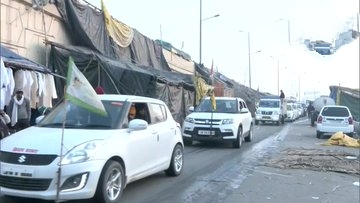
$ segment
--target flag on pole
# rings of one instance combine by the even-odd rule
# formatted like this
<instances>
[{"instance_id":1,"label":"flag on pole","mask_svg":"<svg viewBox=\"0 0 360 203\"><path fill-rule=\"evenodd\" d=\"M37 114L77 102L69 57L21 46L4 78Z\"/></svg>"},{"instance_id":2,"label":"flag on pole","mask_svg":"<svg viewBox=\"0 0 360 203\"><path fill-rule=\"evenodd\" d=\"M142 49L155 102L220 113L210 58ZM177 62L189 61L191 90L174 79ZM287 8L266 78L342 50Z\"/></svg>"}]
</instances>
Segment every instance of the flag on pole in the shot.
<instances>
[{"instance_id":1,"label":"flag on pole","mask_svg":"<svg viewBox=\"0 0 360 203\"><path fill-rule=\"evenodd\" d=\"M214 72L213 67L214 69L214 62L212 58L212 63L210 72L210 76L213 81L214 76Z\"/></svg>"},{"instance_id":2,"label":"flag on pole","mask_svg":"<svg viewBox=\"0 0 360 203\"><path fill-rule=\"evenodd\" d=\"M76 66L72 58L73 57L69 57L68 66L67 78L66 87L65 99L81 107L99 115L106 116L107 114L106 110L94 89L83 74L79 70Z\"/></svg>"},{"instance_id":3,"label":"flag on pole","mask_svg":"<svg viewBox=\"0 0 360 203\"><path fill-rule=\"evenodd\" d=\"M214 61L212 58L212 62L210 74L211 84L212 82L213 88L211 92L210 93L210 97L213 111L214 110L216 110L216 106L215 93L215 89L214 74Z\"/></svg>"}]
</instances>

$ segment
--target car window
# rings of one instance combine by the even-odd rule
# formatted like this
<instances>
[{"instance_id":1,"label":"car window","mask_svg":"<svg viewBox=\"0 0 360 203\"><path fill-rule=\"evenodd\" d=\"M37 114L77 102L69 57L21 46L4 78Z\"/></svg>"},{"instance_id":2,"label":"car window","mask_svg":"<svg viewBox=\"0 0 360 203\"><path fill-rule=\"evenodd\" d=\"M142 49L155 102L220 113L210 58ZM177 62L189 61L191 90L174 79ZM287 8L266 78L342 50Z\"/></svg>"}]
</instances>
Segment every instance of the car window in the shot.
<instances>
[{"instance_id":1,"label":"car window","mask_svg":"<svg viewBox=\"0 0 360 203\"><path fill-rule=\"evenodd\" d=\"M259 107L276 107L274 108L280 107L279 102L279 101L263 100L262 99L259 103Z\"/></svg>"},{"instance_id":2,"label":"car window","mask_svg":"<svg viewBox=\"0 0 360 203\"><path fill-rule=\"evenodd\" d=\"M160 104L153 103L149 104L149 107L151 122L153 124L162 122L166 120L166 115L163 111L164 107Z\"/></svg>"},{"instance_id":3,"label":"car window","mask_svg":"<svg viewBox=\"0 0 360 203\"><path fill-rule=\"evenodd\" d=\"M346 108L338 107L324 107L323 112L322 110L322 115L325 116L344 117L345 117L349 116L349 112Z\"/></svg>"},{"instance_id":4,"label":"car window","mask_svg":"<svg viewBox=\"0 0 360 203\"><path fill-rule=\"evenodd\" d=\"M245 102L244 101L240 102L242 103L243 108L247 108L247 106Z\"/></svg>"},{"instance_id":5,"label":"car window","mask_svg":"<svg viewBox=\"0 0 360 203\"><path fill-rule=\"evenodd\" d=\"M62 127L64 123L65 128L83 128L81 129L98 128L111 129L116 128L120 118L121 113L123 109L123 102L115 101L102 101L103 104L107 112L107 116L102 116L98 114L92 112L77 105L76 105L69 101L61 104L56 107L43 119L39 122L38 126L43 127L53 127L55 128Z\"/></svg>"},{"instance_id":6,"label":"car window","mask_svg":"<svg viewBox=\"0 0 360 203\"><path fill-rule=\"evenodd\" d=\"M134 103L136 111L136 115L135 118L137 119L141 119L147 121L148 123L152 123L150 122L149 111L147 103Z\"/></svg>"}]
</instances>

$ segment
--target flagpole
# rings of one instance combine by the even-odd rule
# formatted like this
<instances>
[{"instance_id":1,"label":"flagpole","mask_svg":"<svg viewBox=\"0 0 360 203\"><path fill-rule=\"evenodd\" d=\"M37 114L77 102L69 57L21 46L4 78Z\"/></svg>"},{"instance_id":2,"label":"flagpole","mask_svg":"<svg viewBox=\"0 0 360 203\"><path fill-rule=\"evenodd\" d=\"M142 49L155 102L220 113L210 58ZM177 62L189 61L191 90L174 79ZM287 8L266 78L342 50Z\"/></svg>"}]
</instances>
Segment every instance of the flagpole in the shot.
<instances>
[{"instance_id":1,"label":"flagpole","mask_svg":"<svg viewBox=\"0 0 360 203\"><path fill-rule=\"evenodd\" d=\"M66 122L67 112L67 100L66 98L64 102L65 108L65 112L63 121L62 126L61 144L60 152L59 166L57 173L57 182L56 197L56 201L57 203L61 202L59 198L60 189L61 171L61 164L63 156L63 149L64 131ZM64 96L66 93L66 87L65 89L65 93Z\"/></svg>"}]
</instances>

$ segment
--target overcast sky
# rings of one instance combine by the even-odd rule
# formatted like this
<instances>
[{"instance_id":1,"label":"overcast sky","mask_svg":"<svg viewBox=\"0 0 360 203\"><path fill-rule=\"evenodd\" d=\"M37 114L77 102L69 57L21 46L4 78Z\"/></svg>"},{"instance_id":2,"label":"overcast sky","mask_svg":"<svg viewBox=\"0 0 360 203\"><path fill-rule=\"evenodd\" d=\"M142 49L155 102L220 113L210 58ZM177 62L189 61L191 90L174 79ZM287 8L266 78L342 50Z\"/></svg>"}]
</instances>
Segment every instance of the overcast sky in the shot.
<instances>
[{"instance_id":1,"label":"overcast sky","mask_svg":"<svg viewBox=\"0 0 360 203\"><path fill-rule=\"evenodd\" d=\"M202 0L202 20L217 14L221 16L202 21L202 61L209 69L213 59L214 64L222 74L243 84L249 86L248 34L239 31L250 32L251 72L251 83L252 88L277 94L277 58L285 57L284 50L288 50L288 20L290 24L290 34L291 44L297 44L304 39L332 41L339 32L350 27L356 29L356 16L359 11L359 0L245 0ZM184 0L180 1L170 0L133 0L129 1L117 0L104 0L106 6L112 16L152 39L161 39L170 43L175 47L182 50L190 55L194 61L199 62L200 38L199 30L200 24L200 0ZM280 60L280 89L289 89L291 96L295 95L302 80L295 82L286 83L282 77L290 78L287 74L295 74L299 79L298 72L307 75L306 71L293 70L287 61L294 61L288 53L289 58ZM92 4L100 8L100 0L87 0ZM321 84L326 87L329 84Z\"/></svg>"}]
</instances>

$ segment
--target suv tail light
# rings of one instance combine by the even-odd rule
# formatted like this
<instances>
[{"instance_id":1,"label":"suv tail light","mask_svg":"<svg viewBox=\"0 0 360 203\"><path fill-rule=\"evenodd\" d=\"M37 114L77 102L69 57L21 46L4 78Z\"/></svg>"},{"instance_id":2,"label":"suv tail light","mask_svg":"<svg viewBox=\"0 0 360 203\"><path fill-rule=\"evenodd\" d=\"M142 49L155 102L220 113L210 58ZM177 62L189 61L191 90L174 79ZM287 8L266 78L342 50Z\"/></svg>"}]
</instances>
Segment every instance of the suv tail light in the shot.
<instances>
[{"instance_id":1,"label":"suv tail light","mask_svg":"<svg viewBox=\"0 0 360 203\"><path fill-rule=\"evenodd\" d=\"M348 119L348 123L351 124L353 124L353 120L352 117L349 117Z\"/></svg>"},{"instance_id":2,"label":"suv tail light","mask_svg":"<svg viewBox=\"0 0 360 203\"><path fill-rule=\"evenodd\" d=\"M318 116L317 123L322 123L323 117L322 116Z\"/></svg>"}]
</instances>

